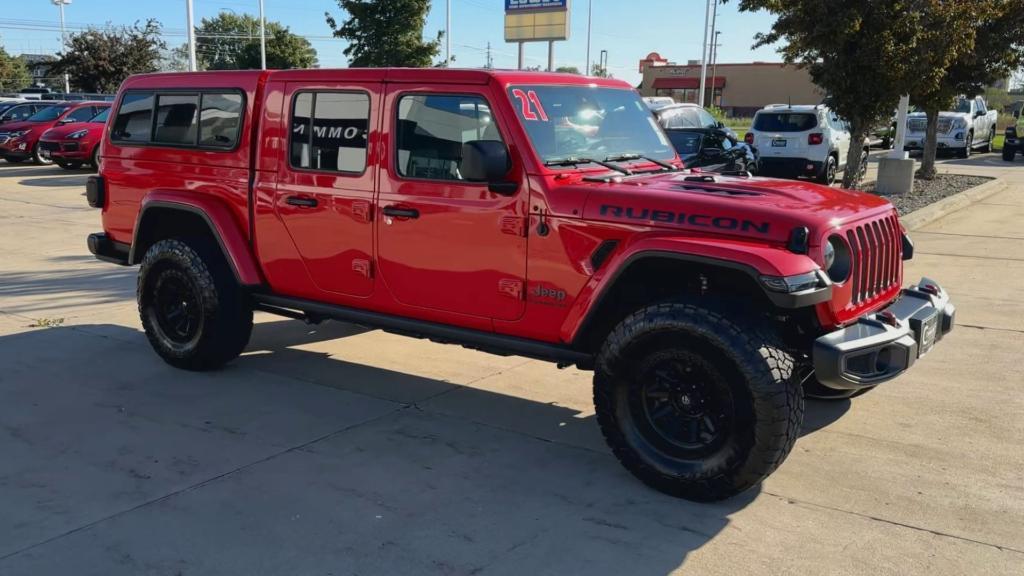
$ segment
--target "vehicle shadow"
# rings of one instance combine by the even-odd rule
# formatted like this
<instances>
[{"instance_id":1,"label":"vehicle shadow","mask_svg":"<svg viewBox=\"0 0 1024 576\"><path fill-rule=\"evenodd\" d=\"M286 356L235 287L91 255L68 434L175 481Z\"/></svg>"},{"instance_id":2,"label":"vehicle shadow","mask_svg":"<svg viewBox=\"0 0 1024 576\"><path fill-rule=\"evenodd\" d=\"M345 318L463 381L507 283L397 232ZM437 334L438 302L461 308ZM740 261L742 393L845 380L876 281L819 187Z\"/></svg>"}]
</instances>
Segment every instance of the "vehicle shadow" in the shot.
<instances>
[{"instance_id":1,"label":"vehicle shadow","mask_svg":"<svg viewBox=\"0 0 1024 576\"><path fill-rule=\"evenodd\" d=\"M97 262L91 255L66 255L50 257L49 261L57 263L59 267L28 271L12 270L0 270L0 302L4 311L20 314L35 314L68 307L74 303L91 306L103 305L134 300L135 294L134 279L138 270L133 268L114 266Z\"/></svg>"},{"instance_id":2,"label":"vehicle shadow","mask_svg":"<svg viewBox=\"0 0 1024 576\"><path fill-rule=\"evenodd\" d=\"M39 187L85 186L89 174L84 172L80 174L68 174L68 171L58 168L63 175L58 175L27 178L21 179L18 183L24 186Z\"/></svg>"},{"instance_id":3,"label":"vehicle shadow","mask_svg":"<svg viewBox=\"0 0 1024 576\"><path fill-rule=\"evenodd\" d=\"M361 380L366 387L391 380L413 388L451 389L448 382L340 361L326 354L296 350L293 346L361 332L361 328L340 324L323 333L286 321L259 323L250 349L257 352L214 374L196 374L164 367L132 329L108 324L53 328L0 336L0 391L8 401L0 405L0 452L6 455L0 471L0 510L0 573L44 573L56 564L80 563L106 574L130 573L122 558L152 566L182 558L201 560L215 549L245 551L232 560L241 573L286 573L286 559L311 554L318 573L339 562L359 561L380 571L425 574L474 573L492 565L500 572L534 573L669 574L730 525L730 516L749 505L760 493L759 487L724 502L699 504L668 497L645 487L624 471L607 451L549 441L543 435L579 414L562 406L478 390L480 411L469 419L431 410L430 402L395 403L350 393L348 384ZM336 384L328 388L264 372L258 359L279 354L294 368L304 364ZM492 424L499 413L529 411L534 430L514 431ZM67 540L58 540L22 554L34 545L109 517ZM313 425L332 417L340 419L327 434ZM292 521L282 533L278 516L284 511ZM579 424L594 427L592 416Z\"/></svg>"}]
</instances>

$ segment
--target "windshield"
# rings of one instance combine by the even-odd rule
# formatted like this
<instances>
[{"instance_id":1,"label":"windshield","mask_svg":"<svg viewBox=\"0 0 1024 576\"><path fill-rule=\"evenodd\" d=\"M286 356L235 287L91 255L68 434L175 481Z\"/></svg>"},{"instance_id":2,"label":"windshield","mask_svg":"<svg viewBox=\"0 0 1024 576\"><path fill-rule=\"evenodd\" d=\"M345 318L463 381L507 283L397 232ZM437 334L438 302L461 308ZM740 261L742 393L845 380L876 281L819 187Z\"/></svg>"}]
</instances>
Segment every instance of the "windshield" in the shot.
<instances>
[{"instance_id":1,"label":"windshield","mask_svg":"<svg viewBox=\"0 0 1024 576\"><path fill-rule=\"evenodd\" d=\"M766 132L802 132L813 129L817 126L817 118L815 114L802 113L780 112L760 112L756 116L753 128L756 130Z\"/></svg>"},{"instance_id":2,"label":"windshield","mask_svg":"<svg viewBox=\"0 0 1024 576\"><path fill-rule=\"evenodd\" d=\"M32 122L46 122L55 120L63 114L70 106L49 106L37 112L26 120Z\"/></svg>"},{"instance_id":3,"label":"windshield","mask_svg":"<svg viewBox=\"0 0 1024 576\"><path fill-rule=\"evenodd\" d=\"M954 106L954 111L958 113L971 113L971 100L964 98L958 98Z\"/></svg>"},{"instance_id":4,"label":"windshield","mask_svg":"<svg viewBox=\"0 0 1024 576\"><path fill-rule=\"evenodd\" d=\"M559 86L545 85L513 87L509 89L509 97L538 154L545 163L574 158L587 158L600 161L630 155L665 160L674 159L673 148L646 105L633 90L583 86Z\"/></svg>"},{"instance_id":5,"label":"windshield","mask_svg":"<svg viewBox=\"0 0 1024 576\"><path fill-rule=\"evenodd\" d=\"M88 121L91 123L105 123L109 116L110 108L105 108L105 109L93 117Z\"/></svg>"}]
</instances>

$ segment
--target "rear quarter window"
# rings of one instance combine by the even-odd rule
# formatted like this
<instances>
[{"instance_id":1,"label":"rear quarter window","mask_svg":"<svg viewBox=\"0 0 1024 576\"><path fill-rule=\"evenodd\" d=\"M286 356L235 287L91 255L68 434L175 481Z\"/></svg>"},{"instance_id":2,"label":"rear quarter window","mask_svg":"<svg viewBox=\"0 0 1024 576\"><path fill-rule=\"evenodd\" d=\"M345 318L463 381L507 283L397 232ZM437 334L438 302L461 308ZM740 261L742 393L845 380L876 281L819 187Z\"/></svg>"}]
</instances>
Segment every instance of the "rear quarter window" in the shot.
<instances>
[{"instance_id":1,"label":"rear quarter window","mask_svg":"<svg viewBox=\"0 0 1024 576\"><path fill-rule=\"evenodd\" d=\"M816 127L818 124L816 115L808 113L780 112L762 112L756 115L753 127L755 130L767 132L801 132L810 130Z\"/></svg>"},{"instance_id":2,"label":"rear quarter window","mask_svg":"<svg viewBox=\"0 0 1024 576\"><path fill-rule=\"evenodd\" d=\"M111 133L112 141L129 142L148 142L150 138L150 132L152 125L151 121L154 97L153 93L133 92L126 92L122 99Z\"/></svg>"},{"instance_id":3,"label":"rear quarter window","mask_svg":"<svg viewBox=\"0 0 1024 576\"><path fill-rule=\"evenodd\" d=\"M149 143L157 145L206 149L232 149L237 145L243 120L244 96L240 91L226 89L220 90L201 89L195 92L177 91L129 91L125 93L114 117L111 132L111 140L115 142L140 144Z\"/></svg>"}]
</instances>

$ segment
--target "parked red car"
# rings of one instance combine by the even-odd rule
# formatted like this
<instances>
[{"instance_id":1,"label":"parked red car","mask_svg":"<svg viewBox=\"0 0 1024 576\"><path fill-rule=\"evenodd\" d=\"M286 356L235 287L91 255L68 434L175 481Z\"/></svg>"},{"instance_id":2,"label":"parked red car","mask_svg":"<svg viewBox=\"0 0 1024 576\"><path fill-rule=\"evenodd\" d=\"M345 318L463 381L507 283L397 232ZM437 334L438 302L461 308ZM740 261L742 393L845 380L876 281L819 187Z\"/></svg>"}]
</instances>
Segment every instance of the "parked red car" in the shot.
<instances>
[{"instance_id":1,"label":"parked red car","mask_svg":"<svg viewBox=\"0 0 1024 576\"><path fill-rule=\"evenodd\" d=\"M97 113L110 107L109 102L79 102L56 102L34 114L24 121L5 124L0 128L0 153L7 162L18 163L30 158L37 164L49 164L53 161L40 151L39 140L43 133L56 126L84 122L94 117Z\"/></svg>"},{"instance_id":2,"label":"parked red car","mask_svg":"<svg viewBox=\"0 0 1024 576\"><path fill-rule=\"evenodd\" d=\"M61 167L70 170L78 169L87 163L98 170L99 152L99 144L102 139L106 122L110 111L108 106L88 121L57 126L44 132L40 140L40 154L43 158L48 157Z\"/></svg>"}]
</instances>

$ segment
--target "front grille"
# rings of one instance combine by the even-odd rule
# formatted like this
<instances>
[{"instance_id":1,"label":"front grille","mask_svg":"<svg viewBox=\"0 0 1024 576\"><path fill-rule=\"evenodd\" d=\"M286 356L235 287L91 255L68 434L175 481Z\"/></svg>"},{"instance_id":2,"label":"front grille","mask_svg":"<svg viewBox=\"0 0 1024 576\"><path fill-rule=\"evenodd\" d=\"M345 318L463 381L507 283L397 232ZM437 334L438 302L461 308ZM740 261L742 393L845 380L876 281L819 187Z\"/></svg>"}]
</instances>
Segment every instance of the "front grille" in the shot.
<instances>
[{"instance_id":1,"label":"front grille","mask_svg":"<svg viewBox=\"0 0 1024 576\"><path fill-rule=\"evenodd\" d=\"M846 232L853 262L852 279L852 303L856 305L888 291L900 281L902 258L902 235L898 219L894 214L871 222L855 226Z\"/></svg>"},{"instance_id":2,"label":"front grille","mask_svg":"<svg viewBox=\"0 0 1024 576\"><path fill-rule=\"evenodd\" d=\"M911 132L921 133L926 132L927 126L927 118L913 118L908 121L908 130ZM939 118L937 126L937 132L941 134L947 133L951 130L953 120L950 118Z\"/></svg>"},{"instance_id":3,"label":"front grille","mask_svg":"<svg viewBox=\"0 0 1024 576\"><path fill-rule=\"evenodd\" d=\"M58 151L60 150L60 144L56 142L41 141L40 144L40 149L51 152Z\"/></svg>"},{"instance_id":4,"label":"front grille","mask_svg":"<svg viewBox=\"0 0 1024 576\"><path fill-rule=\"evenodd\" d=\"M66 142L62 144L62 146L64 151L79 151L79 142Z\"/></svg>"}]
</instances>

